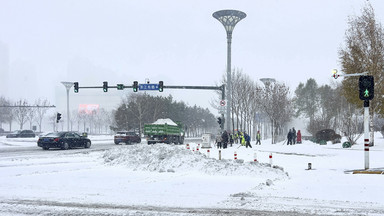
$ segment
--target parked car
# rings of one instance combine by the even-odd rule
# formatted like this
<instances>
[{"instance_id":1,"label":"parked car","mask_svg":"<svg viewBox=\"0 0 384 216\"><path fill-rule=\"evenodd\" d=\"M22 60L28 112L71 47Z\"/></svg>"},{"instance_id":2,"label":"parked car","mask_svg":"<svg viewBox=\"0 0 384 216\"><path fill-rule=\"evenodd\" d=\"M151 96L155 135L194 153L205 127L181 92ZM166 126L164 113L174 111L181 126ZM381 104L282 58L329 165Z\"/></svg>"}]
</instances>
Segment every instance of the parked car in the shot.
<instances>
[{"instance_id":1,"label":"parked car","mask_svg":"<svg viewBox=\"0 0 384 216\"><path fill-rule=\"evenodd\" d=\"M53 132L39 138L37 142L38 147L42 147L44 150L48 150L50 148L60 148L64 150L66 150L70 148L79 147L90 148L91 144L91 140L86 137L82 136L75 132Z\"/></svg>"},{"instance_id":2,"label":"parked car","mask_svg":"<svg viewBox=\"0 0 384 216\"><path fill-rule=\"evenodd\" d=\"M139 135L138 135L134 132L123 131L118 131L114 137L114 143L116 144L123 143L127 144L136 143L141 143L141 139Z\"/></svg>"},{"instance_id":3,"label":"parked car","mask_svg":"<svg viewBox=\"0 0 384 216\"><path fill-rule=\"evenodd\" d=\"M34 132L31 130L18 130L16 131L15 131L7 135L6 134L6 138L26 138L30 137L34 138L36 136Z\"/></svg>"}]
</instances>

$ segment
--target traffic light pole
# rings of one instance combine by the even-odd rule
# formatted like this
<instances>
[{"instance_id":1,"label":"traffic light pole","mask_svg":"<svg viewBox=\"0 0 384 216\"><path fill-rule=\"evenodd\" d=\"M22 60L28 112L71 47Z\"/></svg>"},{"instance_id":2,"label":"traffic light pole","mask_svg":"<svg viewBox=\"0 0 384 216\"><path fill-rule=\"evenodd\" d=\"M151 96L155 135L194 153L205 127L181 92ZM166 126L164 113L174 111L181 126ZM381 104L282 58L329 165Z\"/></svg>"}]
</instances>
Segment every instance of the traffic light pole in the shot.
<instances>
[{"instance_id":1,"label":"traffic light pole","mask_svg":"<svg viewBox=\"0 0 384 216\"><path fill-rule=\"evenodd\" d=\"M341 76L348 77L356 76L360 76L359 79L359 98L364 101L364 158L365 162L364 166L366 170L369 169L369 149L370 145L369 136L369 122L370 118L369 113L369 101L373 99L374 97L374 85L375 85L373 76L367 75L369 73L367 72L352 74L346 74L338 75L336 69L334 69L333 72L333 77L336 79Z\"/></svg>"},{"instance_id":2,"label":"traffic light pole","mask_svg":"<svg viewBox=\"0 0 384 216\"><path fill-rule=\"evenodd\" d=\"M369 140L369 118L370 120L369 113L369 100L364 100L364 140L365 164L365 168L366 170L369 169L369 149L370 145Z\"/></svg>"}]
</instances>

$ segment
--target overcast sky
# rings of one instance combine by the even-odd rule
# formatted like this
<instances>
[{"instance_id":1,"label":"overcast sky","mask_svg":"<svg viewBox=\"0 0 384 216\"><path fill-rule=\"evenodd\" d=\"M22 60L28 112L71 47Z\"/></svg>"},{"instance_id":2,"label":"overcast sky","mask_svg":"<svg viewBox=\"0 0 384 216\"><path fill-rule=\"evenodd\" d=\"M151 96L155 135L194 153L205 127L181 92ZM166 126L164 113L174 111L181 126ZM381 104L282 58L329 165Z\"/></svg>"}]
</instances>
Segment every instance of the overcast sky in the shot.
<instances>
[{"instance_id":1,"label":"overcast sky","mask_svg":"<svg viewBox=\"0 0 384 216\"><path fill-rule=\"evenodd\" d=\"M226 35L222 24L212 17L213 12L224 9L236 9L246 13L247 17L238 23L234 30L232 45L232 66L241 70L255 80L270 77L287 84L293 93L299 82L305 82L309 78L315 78L319 84L330 84L331 69L340 67L337 53L343 42L349 16L359 15L366 1L362 0L246 0L239 1L213 0L136 0L67 0L63 1L39 0L0 0L0 53L1 95L14 99L26 98L33 102L37 98L48 98L53 105L66 102L60 97L66 93L59 81L78 81L80 86L101 85L103 81L108 81L110 86L119 83L130 85L136 80L143 84L147 77L153 84L163 80L165 85L217 85L226 70ZM165 89L162 95L173 94L177 100L184 100L190 105L209 107L209 101L216 96L213 92L201 91L169 90ZM76 96L71 89L71 96L77 104L85 93L108 99L121 94L115 88L104 94L101 90L81 90ZM377 19L381 22L384 16L384 1L371 0ZM85 103L99 103L94 99Z\"/></svg>"}]
</instances>

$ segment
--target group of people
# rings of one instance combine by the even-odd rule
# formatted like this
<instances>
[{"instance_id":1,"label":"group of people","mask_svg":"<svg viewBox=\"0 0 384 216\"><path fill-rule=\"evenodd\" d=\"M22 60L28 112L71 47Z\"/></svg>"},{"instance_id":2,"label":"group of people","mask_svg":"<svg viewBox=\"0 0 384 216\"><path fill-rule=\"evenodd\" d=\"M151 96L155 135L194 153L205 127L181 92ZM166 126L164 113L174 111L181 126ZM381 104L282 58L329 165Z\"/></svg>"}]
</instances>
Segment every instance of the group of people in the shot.
<instances>
[{"instance_id":1,"label":"group of people","mask_svg":"<svg viewBox=\"0 0 384 216\"><path fill-rule=\"evenodd\" d=\"M233 143L239 143L243 146L252 148L251 144L250 143L251 139L249 135L245 132L238 131L234 134L229 133L225 131L221 134L217 134L216 139L216 144L218 149L222 149L220 148L226 149L230 143L231 148ZM299 129L297 133L296 132L294 126L291 130L290 128L287 137L287 141L288 139L287 145L293 145L297 143L301 143L301 133ZM260 131L257 131L256 138L256 145L261 145L261 136Z\"/></svg>"},{"instance_id":2,"label":"group of people","mask_svg":"<svg viewBox=\"0 0 384 216\"><path fill-rule=\"evenodd\" d=\"M296 131L294 127L293 128L289 130L287 137L288 143L287 141L287 145L292 145L297 143L301 143L301 133L299 129L297 133L296 132Z\"/></svg>"},{"instance_id":3,"label":"group of people","mask_svg":"<svg viewBox=\"0 0 384 216\"><path fill-rule=\"evenodd\" d=\"M228 144L229 143L231 147L234 142L237 143L239 143L247 148L249 147L252 148L252 147L250 143L251 139L249 135L245 132L238 131L237 133L233 134L231 134L226 131L225 131L221 134L219 133L216 137L216 142L217 148L221 149L222 147L223 149L227 148ZM257 144L261 145L261 135L259 130L256 135L256 141L257 139L256 146Z\"/></svg>"}]
</instances>

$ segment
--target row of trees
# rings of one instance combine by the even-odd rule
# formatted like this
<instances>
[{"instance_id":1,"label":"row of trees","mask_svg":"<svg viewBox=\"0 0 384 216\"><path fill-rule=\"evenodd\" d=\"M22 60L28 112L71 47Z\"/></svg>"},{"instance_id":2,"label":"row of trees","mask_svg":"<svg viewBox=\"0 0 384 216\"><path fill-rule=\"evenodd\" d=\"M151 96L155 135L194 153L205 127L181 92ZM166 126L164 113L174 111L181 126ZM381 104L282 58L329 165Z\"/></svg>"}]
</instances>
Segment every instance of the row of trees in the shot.
<instances>
[{"instance_id":1,"label":"row of trees","mask_svg":"<svg viewBox=\"0 0 384 216\"><path fill-rule=\"evenodd\" d=\"M363 132L363 125L362 106L357 106L348 102L346 97L342 93L343 89L341 84L335 85L334 88L328 85L318 86L317 82L313 79L308 79L306 83L300 83L296 90L295 90L294 105L297 117L303 117L309 119L309 122L306 129L308 132L314 135L318 131L324 129L332 129L344 136L345 136L353 145Z\"/></svg>"},{"instance_id":2,"label":"row of trees","mask_svg":"<svg viewBox=\"0 0 384 216\"><path fill-rule=\"evenodd\" d=\"M256 82L251 79L248 75L243 73L240 69L237 69L232 71L231 75L233 84L232 87L232 99L231 128L231 132L235 133L236 130L245 131L252 136L256 134L252 131L261 130L262 126L264 130L272 133L272 143L276 143L277 140L282 140L285 136L284 131L285 126L293 118L292 100L289 87L283 83L274 81L265 83L261 86ZM225 77L223 77L222 83L226 83ZM217 101L211 104L218 104ZM272 127L269 129L265 127Z\"/></svg>"},{"instance_id":3,"label":"row of trees","mask_svg":"<svg viewBox=\"0 0 384 216\"><path fill-rule=\"evenodd\" d=\"M58 125L57 123L56 112L52 113L48 116L47 116L49 108L54 108L47 99L38 99L32 105L25 99L21 99L15 102L0 96L0 125L7 124L9 125L8 130L13 131L12 126L15 121L18 125L20 130L23 129L31 129L32 131L34 125L38 125L38 131L42 133L42 124L46 118L52 127L51 131L62 130L66 130L67 118L62 118ZM95 133L108 133L110 130L110 126L112 123L112 112L101 108L97 111L89 112L74 110L71 112L70 119L70 130L74 130Z\"/></svg>"},{"instance_id":4,"label":"row of trees","mask_svg":"<svg viewBox=\"0 0 384 216\"><path fill-rule=\"evenodd\" d=\"M232 96L233 100L231 117L232 125L232 130L237 129L250 131L251 125L255 126L260 119L256 116L266 116L272 126L273 140L281 134L281 130L294 114L290 111L295 109L295 114L309 119L307 129L312 135L322 129L331 128L346 136L352 144L362 135L362 107L363 103L358 97L358 77L345 77L340 84L333 87L325 85L319 87L314 79L309 79L305 84L301 82L296 89L294 99L289 99L289 88L278 82L272 82L261 87L240 71L232 71ZM384 31L381 24L376 22L374 11L371 5L369 3L363 8L361 16L350 17L348 22L349 27L346 31L344 46L339 49L339 57L343 73L348 74L367 72L375 78L375 97L370 103L370 113L371 119L370 126L371 136L370 140L372 145L374 140L374 120L384 115L384 76ZM222 83L226 83L224 76Z\"/></svg>"},{"instance_id":5,"label":"row of trees","mask_svg":"<svg viewBox=\"0 0 384 216\"><path fill-rule=\"evenodd\" d=\"M195 106L192 107L188 106L183 102L178 102L173 100L172 96L165 97L159 96L152 96L145 93L136 93L127 95L115 112L114 115L114 123L113 130L130 130L134 129L141 133L145 123L152 123L158 119L163 118L169 118L175 121L180 121L185 127L188 136L200 136L202 133L214 131L217 126L214 115L207 109Z\"/></svg>"},{"instance_id":6,"label":"row of trees","mask_svg":"<svg viewBox=\"0 0 384 216\"><path fill-rule=\"evenodd\" d=\"M50 104L47 99L40 99L36 100L34 104L29 104L27 100L23 99L14 102L2 96L0 98L0 124L9 124L9 131L12 131L12 124L14 121L18 123L20 129L23 129L25 124L29 123L29 128L32 129L32 124L37 124L39 127L39 131L41 131L43 120L49 108Z\"/></svg>"}]
</instances>

